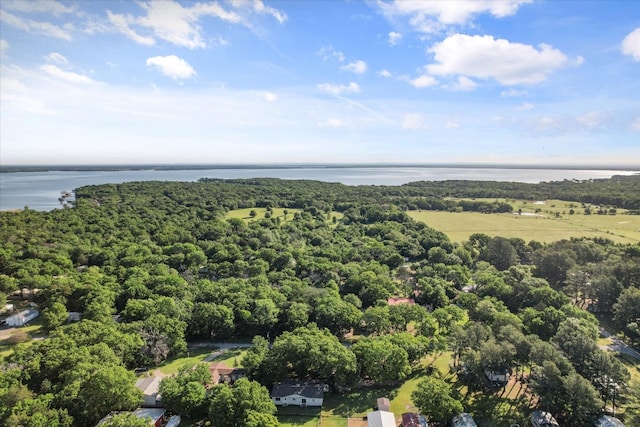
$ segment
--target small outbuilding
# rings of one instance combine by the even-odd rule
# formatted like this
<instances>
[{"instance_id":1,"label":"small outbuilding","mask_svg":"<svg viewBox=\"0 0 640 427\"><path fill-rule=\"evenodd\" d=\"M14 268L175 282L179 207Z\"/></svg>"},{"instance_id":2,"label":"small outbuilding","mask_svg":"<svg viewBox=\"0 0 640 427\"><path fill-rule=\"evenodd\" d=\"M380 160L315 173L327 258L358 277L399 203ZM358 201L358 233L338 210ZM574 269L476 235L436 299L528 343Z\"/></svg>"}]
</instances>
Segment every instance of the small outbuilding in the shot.
<instances>
[{"instance_id":1,"label":"small outbuilding","mask_svg":"<svg viewBox=\"0 0 640 427\"><path fill-rule=\"evenodd\" d=\"M534 427L559 427L558 423L552 415L551 413L545 411L537 410L531 414L531 425Z\"/></svg>"},{"instance_id":2,"label":"small outbuilding","mask_svg":"<svg viewBox=\"0 0 640 427\"><path fill-rule=\"evenodd\" d=\"M377 399L377 409L381 411L390 411L390 403L389 399L385 397L382 397Z\"/></svg>"},{"instance_id":3,"label":"small outbuilding","mask_svg":"<svg viewBox=\"0 0 640 427\"><path fill-rule=\"evenodd\" d=\"M379 411L369 412L367 415L367 422L369 427L396 427L395 416L392 412L377 410Z\"/></svg>"},{"instance_id":4,"label":"small outbuilding","mask_svg":"<svg viewBox=\"0 0 640 427\"><path fill-rule=\"evenodd\" d=\"M475 421L471 415L467 413L461 413L455 416L454 416L451 422L451 426L454 427L477 427L477 425Z\"/></svg>"},{"instance_id":5,"label":"small outbuilding","mask_svg":"<svg viewBox=\"0 0 640 427\"><path fill-rule=\"evenodd\" d=\"M7 317L5 322L8 326L12 326L17 327L23 326L40 315L40 311L35 308L29 308Z\"/></svg>"},{"instance_id":6,"label":"small outbuilding","mask_svg":"<svg viewBox=\"0 0 640 427\"><path fill-rule=\"evenodd\" d=\"M316 407L321 407L323 402L325 387L324 383L318 383L300 382L298 383L285 383L275 384L272 389L271 397L275 405L280 406L289 406L291 405L303 407L311 406Z\"/></svg>"},{"instance_id":7,"label":"small outbuilding","mask_svg":"<svg viewBox=\"0 0 640 427\"><path fill-rule=\"evenodd\" d=\"M149 376L151 377L142 378L136 381L136 387L142 391L143 397L142 407L151 408L162 407L162 399L159 393L159 388L162 378L158 376Z\"/></svg>"},{"instance_id":8,"label":"small outbuilding","mask_svg":"<svg viewBox=\"0 0 640 427\"><path fill-rule=\"evenodd\" d=\"M595 423L595 427L625 427L623 423L617 418L608 415L604 415L598 419Z\"/></svg>"}]
</instances>

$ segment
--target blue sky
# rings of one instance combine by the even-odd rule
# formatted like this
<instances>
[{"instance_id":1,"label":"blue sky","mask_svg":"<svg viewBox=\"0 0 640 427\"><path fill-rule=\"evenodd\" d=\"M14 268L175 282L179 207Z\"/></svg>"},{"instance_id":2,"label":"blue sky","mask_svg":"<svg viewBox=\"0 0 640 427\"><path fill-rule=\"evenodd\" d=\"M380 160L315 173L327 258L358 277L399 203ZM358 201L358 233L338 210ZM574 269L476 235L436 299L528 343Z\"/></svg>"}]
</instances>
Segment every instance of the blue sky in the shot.
<instances>
[{"instance_id":1,"label":"blue sky","mask_svg":"<svg viewBox=\"0 0 640 427\"><path fill-rule=\"evenodd\" d=\"M7 164L256 163L486 163L633 165L640 164L640 1L463 0L451 1L340 0L96 1L1 1L0 6L0 163Z\"/></svg>"}]
</instances>

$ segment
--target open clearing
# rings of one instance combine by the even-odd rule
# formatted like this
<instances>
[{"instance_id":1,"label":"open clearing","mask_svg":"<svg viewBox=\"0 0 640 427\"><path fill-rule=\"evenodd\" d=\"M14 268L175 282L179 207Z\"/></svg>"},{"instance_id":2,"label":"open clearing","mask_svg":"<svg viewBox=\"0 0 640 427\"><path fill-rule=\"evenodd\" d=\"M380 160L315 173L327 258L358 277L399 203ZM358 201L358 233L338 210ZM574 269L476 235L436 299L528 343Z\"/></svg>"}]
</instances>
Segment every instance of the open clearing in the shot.
<instances>
[{"instance_id":1,"label":"open clearing","mask_svg":"<svg viewBox=\"0 0 640 427\"><path fill-rule=\"evenodd\" d=\"M527 242L534 240L547 243L564 239L584 237L595 237L606 238L619 243L640 243L640 216L619 214L615 215L586 215L578 213L571 215L562 215L562 207L560 217L550 216L543 211L536 213L545 216L523 215L517 213L487 214L472 212L415 211L408 211L409 216L418 221L422 221L431 227L448 235L452 241L461 242L468 240L469 236L475 233L483 233L491 236L514 237L521 238Z\"/></svg>"}]
</instances>

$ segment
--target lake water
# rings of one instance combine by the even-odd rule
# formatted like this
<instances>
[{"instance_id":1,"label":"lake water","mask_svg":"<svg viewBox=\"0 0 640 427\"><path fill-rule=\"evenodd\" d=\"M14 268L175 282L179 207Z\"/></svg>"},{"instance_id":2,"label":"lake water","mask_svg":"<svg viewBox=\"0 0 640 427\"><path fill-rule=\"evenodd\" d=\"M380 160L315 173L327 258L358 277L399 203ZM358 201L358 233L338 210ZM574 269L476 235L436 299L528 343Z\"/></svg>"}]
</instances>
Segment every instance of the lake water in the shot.
<instances>
[{"instance_id":1,"label":"lake water","mask_svg":"<svg viewBox=\"0 0 640 427\"><path fill-rule=\"evenodd\" d=\"M201 178L245 178L268 177L286 179L299 179L338 182L348 185L401 185L412 181L465 180L488 180L532 183L570 179L587 179L608 178L614 175L628 175L640 172L636 170L616 170L505 168L473 167L418 167L386 166L384 167L308 167L232 168L182 170L134 170L100 171L61 171L0 173L0 210L23 209L26 205L31 209L45 211L62 207L58 200L62 191L71 191L81 186L136 181L196 181Z\"/></svg>"}]
</instances>

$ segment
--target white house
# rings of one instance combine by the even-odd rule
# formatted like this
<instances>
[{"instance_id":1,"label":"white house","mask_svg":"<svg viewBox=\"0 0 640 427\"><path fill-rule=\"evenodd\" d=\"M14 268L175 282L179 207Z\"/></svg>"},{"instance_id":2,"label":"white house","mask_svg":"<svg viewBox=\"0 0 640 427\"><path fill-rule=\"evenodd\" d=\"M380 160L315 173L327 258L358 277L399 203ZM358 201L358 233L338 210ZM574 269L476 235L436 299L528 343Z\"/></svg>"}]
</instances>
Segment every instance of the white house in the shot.
<instances>
[{"instance_id":1,"label":"white house","mask_svg":"<svg viewBox=\"0 0 640 427\"><path fill-rule=\"evenodd\" d=\"M498 383L505 384L509 382L510 376L509 372L508 370L496 371L492 371L487 369L486 371L485 369L485 375L488 380L492 383Z\"/></svg>"},{"instance_id":2,"label":"white house","mask_svg":"<svg viewBox=\"0 0 640 427\"><path fill-rule=\"evenodd\" d=\"M477 425L475 421L471 415L467 413L461 413L455 416L454 416L451 422L451 426L454 427L477 427Z\"/></svg>"},{"instance_id":3,"label":"white house","mask_svg":"<svg viewBox=\"0 0 640 427\"><path fill-rule=\"evenodd\" d=\"M304 407L311 406L321 407L323 403L323 399L325 388L324 384L318 383L310 383L302 382L300 383L283 383L274 385L271 394L272 400L276 406L287 406L292 405Z\"/></svg>"},{"instance_id":4,"label":"white house","mask_svg":"<svg viewBox=\"0 0 640 427\"><path fill-rule=\"evenodd\" d=\"M34 308L30 308L19 312L6 318L6 324L9 326L23 326L33 319L37 318L40 314L39 310Z\"/></svg>"},{"instance_id":5,"label":"white house","mask_svg":"<svg viewBox=\"0 0 640 427\"><path fill-rule=\"evenodd\" d=\"M367 422L369 427L396 427L395 416L392 412L377 410L379 411L369 412L367 415Z\"/></svg>"},{"instance_id":6,"label":"white house","mask_svg":"<svg viewBox=\"0 0 640 427\"><path fill-rule=\"evenodd\" d=\"M158 376L149 376L151 377L142 378L136 381L136 387L143 392L143 401L141 405L143 407L162 407L162 401L161 396L159 393L159 386L162 378Z\"/></svg>"}]
</instances>

